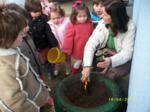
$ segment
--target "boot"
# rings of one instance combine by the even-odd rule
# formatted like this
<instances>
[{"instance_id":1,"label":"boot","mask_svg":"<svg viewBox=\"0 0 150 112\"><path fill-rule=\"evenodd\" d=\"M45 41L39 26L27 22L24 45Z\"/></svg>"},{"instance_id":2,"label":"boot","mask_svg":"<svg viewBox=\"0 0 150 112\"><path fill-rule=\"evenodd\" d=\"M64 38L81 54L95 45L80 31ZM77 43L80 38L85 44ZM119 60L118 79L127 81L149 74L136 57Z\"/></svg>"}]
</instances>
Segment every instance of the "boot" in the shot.
<instances>
[{"instance_id":1,"label":"boot","mask_svg":"<svg viewBox=\"0 0 150 112\"><path fill-rule=\"evenodd\" d=\"M78 73L79 69L73 68L72 67L71 73L72 75L76 75Z\"/></svg>"}]
</instances>

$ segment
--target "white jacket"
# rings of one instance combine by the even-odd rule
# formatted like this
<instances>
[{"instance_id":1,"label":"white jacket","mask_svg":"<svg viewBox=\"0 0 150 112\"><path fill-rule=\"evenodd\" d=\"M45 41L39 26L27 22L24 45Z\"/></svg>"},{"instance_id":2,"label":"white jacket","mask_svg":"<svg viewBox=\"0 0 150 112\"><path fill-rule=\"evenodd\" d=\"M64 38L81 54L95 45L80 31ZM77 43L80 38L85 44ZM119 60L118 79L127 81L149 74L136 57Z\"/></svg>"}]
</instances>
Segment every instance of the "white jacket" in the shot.
<instances>
[{"instance_id":1,"label":"white jacket","mask_svg":"<svg viewBox=\"0 0 150 112\"><path fill-rule=\"evenodd\" d=\"M110 56L112 63L112 67L116 67L120 65L124 64L130 60L131 60L133 52L134 43L135 37L135 26L132 20L130 20L128 24L128 31L125 33L118 33L116 37L114 39L115 45L117 52L117 54L111 57ZM83 66L92 66L93 59L95 51L96 51L97 47L103 48L107 45L106 44L108 38L109 32L107 28L106 28L103 20L101 20L98 24L96 28L93 32L91 36L86 44L85 48L84 49L84 55L83 62Z\"/></svg>"}]
</instances>

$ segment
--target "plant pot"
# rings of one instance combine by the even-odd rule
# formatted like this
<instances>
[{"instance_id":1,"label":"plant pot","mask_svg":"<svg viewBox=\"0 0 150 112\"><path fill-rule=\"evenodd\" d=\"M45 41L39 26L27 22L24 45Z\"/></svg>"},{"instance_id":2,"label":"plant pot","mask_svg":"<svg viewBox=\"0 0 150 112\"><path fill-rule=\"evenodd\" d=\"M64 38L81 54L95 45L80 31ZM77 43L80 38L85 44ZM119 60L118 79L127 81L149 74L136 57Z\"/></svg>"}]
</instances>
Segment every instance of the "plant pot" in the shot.
<instances>
[{"instance_id":1,"label":"plant pot","mask_svg":"<svg viewBox=\"0 0 150 112\"><path fill-rule=\"evenodd\" d=\"M70 76L61 81L56 87L55 91L54 92L54 98L55 108L56 112L118 112L122 104L122 102L120 101L115 101L117 100L110 101L111 98L121 98L121 91L118 85L113 81L107 78L95 73L91 73L90 78L91 80L89 84L90 91L88 95L86 96L85 97L83 93L82 95L83 90L81 80L80 82L81 74L77 74L76 76ZM85 101L80 101L81 100L87 100ZM79 105L78 103L79 102Z\"/></svg>"}]
</instances>

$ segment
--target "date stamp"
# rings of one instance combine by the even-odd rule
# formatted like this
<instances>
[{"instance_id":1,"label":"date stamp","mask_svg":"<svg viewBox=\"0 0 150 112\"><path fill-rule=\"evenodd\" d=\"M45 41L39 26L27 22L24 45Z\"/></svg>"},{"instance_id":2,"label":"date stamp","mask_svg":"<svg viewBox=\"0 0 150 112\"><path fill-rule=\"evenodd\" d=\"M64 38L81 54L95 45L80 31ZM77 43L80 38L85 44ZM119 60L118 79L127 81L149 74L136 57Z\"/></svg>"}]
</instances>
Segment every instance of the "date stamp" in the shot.
<instances>
[{"instance_id":1,"label":"date stamp","mask_svg":"<svg viewBox=\"0 0 150 112\"><path fill-rule=\"evenodd\" d=\"M126 101L131 100L131 98L123 97L118 98L120 97L111 97L107 100L114 102L128 102Z\"/></svg>"}]
</instances>

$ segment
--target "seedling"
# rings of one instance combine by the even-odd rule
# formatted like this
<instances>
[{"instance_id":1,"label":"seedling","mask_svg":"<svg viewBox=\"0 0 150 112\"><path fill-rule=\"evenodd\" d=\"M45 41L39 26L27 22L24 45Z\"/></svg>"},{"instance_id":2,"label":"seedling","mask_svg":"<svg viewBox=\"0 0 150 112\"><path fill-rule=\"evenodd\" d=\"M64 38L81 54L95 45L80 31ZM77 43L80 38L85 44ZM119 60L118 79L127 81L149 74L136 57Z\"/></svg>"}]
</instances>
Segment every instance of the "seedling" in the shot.
<instances>
[{"instance_id":1,"label":"seedling","mask_svg":"<svg viewBox=\"0 0 150 112\"><path fill-rule=\"evenodd\" d=\"M87 78L83 83L83 95L88 96L89 94L89 82Z\"/></svg>"}]
</instances>

